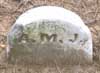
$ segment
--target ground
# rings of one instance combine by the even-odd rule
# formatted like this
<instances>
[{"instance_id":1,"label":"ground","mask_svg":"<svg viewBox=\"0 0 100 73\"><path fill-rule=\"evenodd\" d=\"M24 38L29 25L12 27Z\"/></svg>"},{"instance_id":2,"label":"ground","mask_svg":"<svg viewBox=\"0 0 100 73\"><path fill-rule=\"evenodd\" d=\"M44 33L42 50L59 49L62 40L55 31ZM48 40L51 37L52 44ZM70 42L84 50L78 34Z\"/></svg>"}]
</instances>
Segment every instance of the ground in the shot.
<instances>
[{"instance_id":1,"label":"ground","mask_svg":"<svg viewBox=\"0 0 100 73\"><path fill-rule=\"evenodd\" d=\"M71 66L56 66L56 63L55 66L48 68L48 66L45 66L37 65L33 67L28 66L30 67L29 68L27 67L22 66L10 65L9 66L5 64L4 65L0 65L0 73L13 73L11 72L15 73L16 70L16 73L31 73L35 72L46 73L50 72L51 73L66 73L64 72L69 73L100 73L100 48L99 50L100 46L100 23L99 25L100 21L100 0L0 0L0 52L1 52L5 49L6 45L6 37L8 32L10 28L13 24L19 15L26 11L27 10L33 7L35 7L43 5L51 5L60 6L75 12L83 19L84 23L88 26L92 33L93 41L93 64L91 65L87 65L81 66L83 65ZM41 70L40 68L41 66ZM43 68L44 67L46 68Z\"/></svg>"}]
</instances>

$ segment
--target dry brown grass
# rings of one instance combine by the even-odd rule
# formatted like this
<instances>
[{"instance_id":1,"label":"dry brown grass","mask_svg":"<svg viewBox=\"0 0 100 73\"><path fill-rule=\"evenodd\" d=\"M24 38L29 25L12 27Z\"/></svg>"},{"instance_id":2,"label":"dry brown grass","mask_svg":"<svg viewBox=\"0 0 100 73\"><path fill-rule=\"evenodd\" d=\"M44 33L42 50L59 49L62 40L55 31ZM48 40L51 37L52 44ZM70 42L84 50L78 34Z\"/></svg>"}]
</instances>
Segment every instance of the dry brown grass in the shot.
<instances>
[{"instance_id":1,"label":"dry brown grass","mask_svg":"<svg viewBox=\"0 0 100 73\"><path fill-rule=\"evenodd\" d=\"M51 5L60 6L73 11L77 13L79 15L80 15L83 20L89 28L91 30L93 38L93 42L94 46L93 48L94 56L94 63L92 65L80 66L81 65L75 66L65 66L61 67L57 65L48 67L46 65L45 67L40 65L37 65L33 67L28 67L28 66L26 67L13 65L13 66L5 64L6 65L0 66L0 73L13 73L11 72L15 73L16 70L16 73L32 73L36 72L45 73L51 72L49 73L66 73L64 72L69 73L100 73L100 44L99 46L100 42L100 23L99 25L100 21L100 0L0 0L0 51L4 50L4 49L6 46L6 39L7 33L11 26L15 21L16 19L20 14L33 7L44 5ZM40 68L41 66L41 70Z\"/></svg>"}]
</instances>

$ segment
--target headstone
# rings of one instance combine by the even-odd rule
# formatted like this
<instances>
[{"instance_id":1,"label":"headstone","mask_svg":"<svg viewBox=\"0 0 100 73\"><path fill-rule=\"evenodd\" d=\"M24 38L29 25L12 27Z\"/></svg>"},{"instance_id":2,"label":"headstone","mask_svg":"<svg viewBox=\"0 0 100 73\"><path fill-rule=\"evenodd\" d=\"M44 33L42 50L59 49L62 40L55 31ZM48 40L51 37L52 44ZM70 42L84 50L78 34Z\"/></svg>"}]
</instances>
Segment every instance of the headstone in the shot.
<instances>
[{"instance_id":1,"label":"headstone","mask_svg":"<svg viewBox=\"0 0 100 73\"><path fill-rule=\"evenodd\" d=\"M14 63L22 64L23 63L36 63L40 64L49 63L54 63L55 61L59 63L73 64L86 63L91 63L92 61L92 39L90 31L86 25L83 22L80 17L76 14L75 13L63 8L54 6L41 6L39 7L30 9L21 15L19 17L14 24L8 34L7 40L8 40L7 54L8 60L9 62Z\"/></svg>"}]
</instances>

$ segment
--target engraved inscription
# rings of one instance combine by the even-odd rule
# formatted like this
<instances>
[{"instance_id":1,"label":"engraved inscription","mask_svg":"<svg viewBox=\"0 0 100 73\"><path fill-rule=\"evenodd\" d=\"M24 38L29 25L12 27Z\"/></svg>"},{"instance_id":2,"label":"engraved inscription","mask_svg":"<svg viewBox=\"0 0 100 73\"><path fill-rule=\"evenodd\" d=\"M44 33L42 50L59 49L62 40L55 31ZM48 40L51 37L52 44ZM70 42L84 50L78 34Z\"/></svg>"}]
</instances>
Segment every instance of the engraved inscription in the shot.
<instances>
[{"instance_id":1,"label":"engraved inscription","mask_svg":"<svg viewBox=\"0 0 100 73\"><path fill-rule=\"evenodd\" d=\"M57 41L57 34L47 35L49 34L44 33L40 33L41 42L42 40L43 42L46 37L47 41L50 41L53 37L53 41Z\"/></svg>"},{"instance_id":2,"label":"engraved inscription","mask_svg":"<svg viewBox=\"0 0 100 73\"><path fill-rule=\"evenodd\" d=\"M72 28L64 23L59 22L58 24L56 21L49 22L51 21L44 21L46 22L42 21L44 22L38 22L40 23L36 22L28 24L27 25L23 27L23 32L21 38L22 42L31 42L35 43L40 42L40 43L43 42L47 43L45 42L55 42L64 43L65 41L64 37L65 38L66 36L66 39L72 43L76 41L79 35L78 33L74 33L70 32L73 31L69 28ZM69 29L64 29L67 28ZM65 34L67 35L64 35Z\"/></svg>"},{"instance_id":3,"label":"engraved inscription","mask_svg":"<svg viewBox=\"0 0 100 73\"><path fill-rule=\"evenodd\" d=\"M69 41L73 42L77 40L78 36L78 34L76 32L74 35L74 39L69 39Z\"/></svg>"}]
</instances>

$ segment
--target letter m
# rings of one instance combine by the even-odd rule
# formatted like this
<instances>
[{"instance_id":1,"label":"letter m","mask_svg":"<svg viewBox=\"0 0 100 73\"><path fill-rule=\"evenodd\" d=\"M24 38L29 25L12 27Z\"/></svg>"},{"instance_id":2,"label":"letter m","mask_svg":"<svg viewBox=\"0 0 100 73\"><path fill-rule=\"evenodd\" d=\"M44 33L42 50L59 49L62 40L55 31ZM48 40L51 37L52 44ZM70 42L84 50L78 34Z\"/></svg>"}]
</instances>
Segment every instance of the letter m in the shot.
<instances>
[{"instance_id":1,"label":"letter m","mask_svg":"<svg viewBox=\"0 0 100 73\"><path fill-rule=\"evenodd\" d=\"M46 38L47 41L50 41L52 38L54 42L55 41L57 40L57 34L47 35L49 34L44 33L40 33L41 42L42 40L43 42Z\"/></svg>"}]
</instances>

